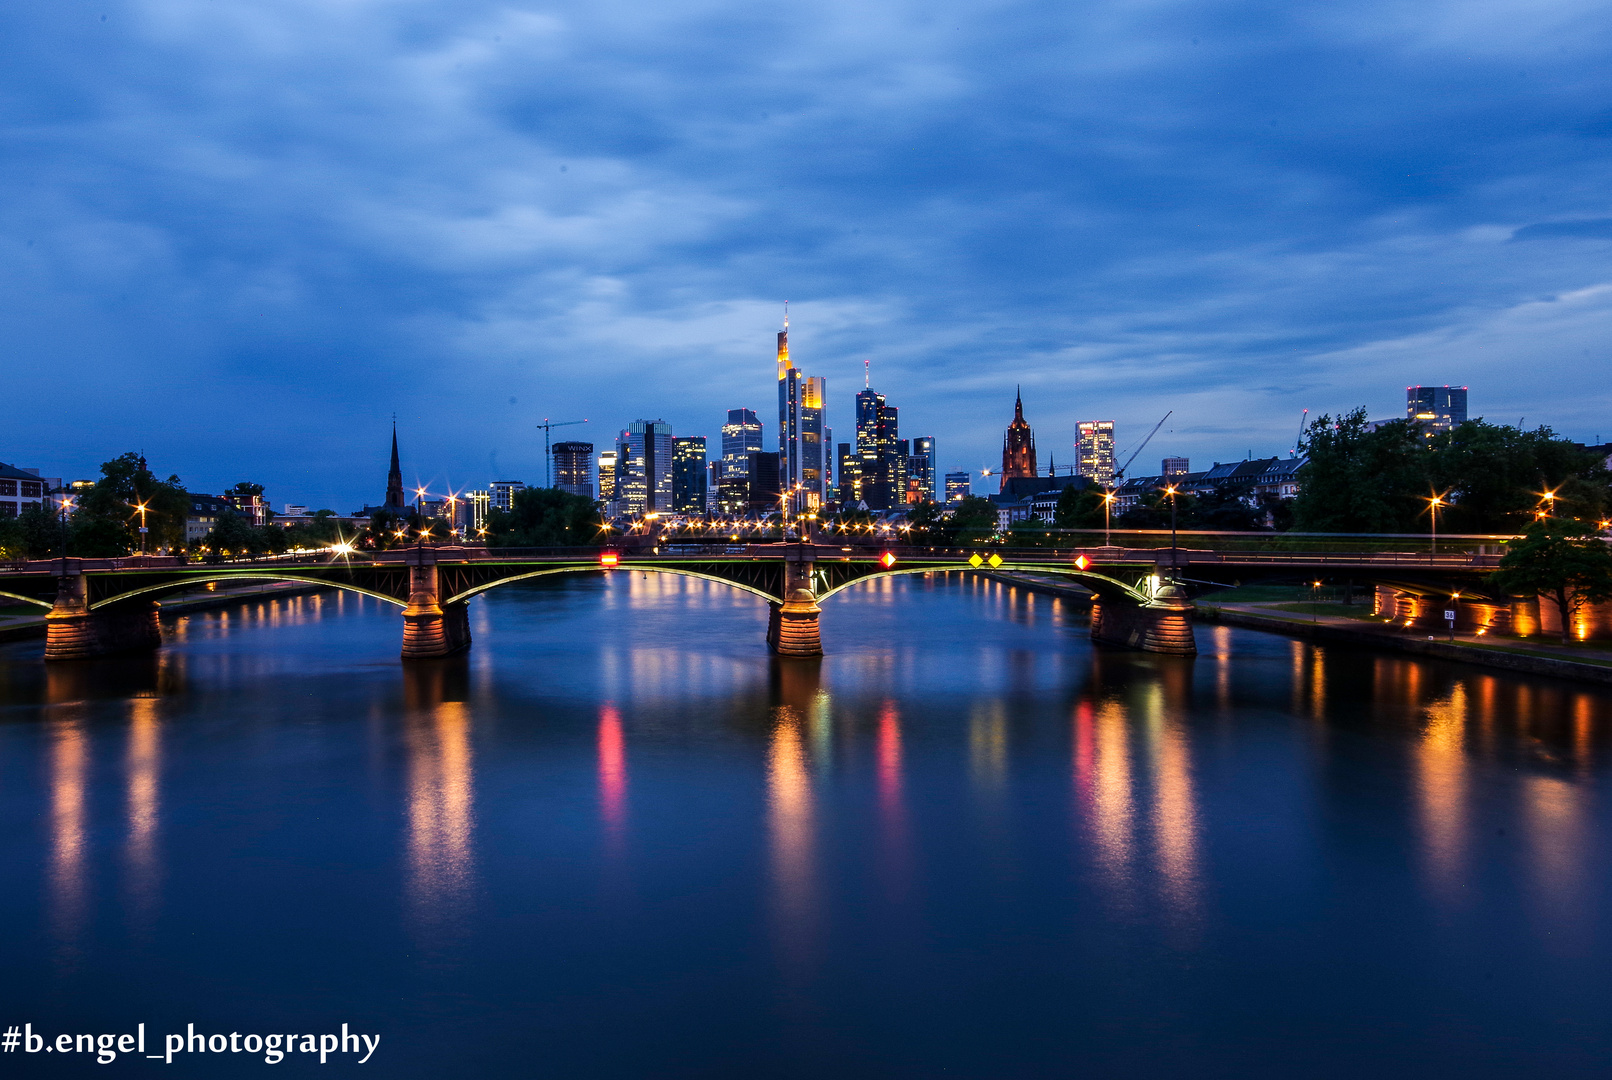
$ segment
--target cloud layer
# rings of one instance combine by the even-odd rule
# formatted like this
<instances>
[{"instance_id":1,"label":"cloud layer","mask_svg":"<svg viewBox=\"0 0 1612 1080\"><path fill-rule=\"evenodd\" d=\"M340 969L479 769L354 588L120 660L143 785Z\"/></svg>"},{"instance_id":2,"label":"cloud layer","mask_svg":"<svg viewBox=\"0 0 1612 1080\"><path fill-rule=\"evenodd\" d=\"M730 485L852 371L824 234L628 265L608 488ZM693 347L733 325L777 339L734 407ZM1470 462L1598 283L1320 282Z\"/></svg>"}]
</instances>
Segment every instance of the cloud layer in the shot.
<instances>
[{"instance_id":1,"label":"cloud layer","mask_svg":"<svg viewBox=\"0 0 1612 1080\"><path fill-rule=\"evenodd\" d=\"M1396 415L1409 382L1468 384L1475 413L1550 425L1581 440L1608 436L1607 331L1612 312L1608 11L1601 5L1371 3L659 4L264 0L78 0L0 12L14 61L0 72L6 152L0 163L0 315L13 408L0 438L0 459L79 477L131 447L201 491L257 478L275 499L347 509L380 496L389 416L398 413L408 472L455 488L542 472L540 418L591 419L582 436L603 444L631 418L666 417L678 433L716 436L723 409L747 405L771 419L771 337L788 298L798 363L830 379L830 422L847 438L864 359L901 413L904 434L937 436L945 469L993 465L1018 382L1043 452L1067 460L1076 420L1116 419L1122 448L1176 410L1142 461L1177 452L1200 462L1289 449L1302 409Z\"/></svg>"}]
</instances>

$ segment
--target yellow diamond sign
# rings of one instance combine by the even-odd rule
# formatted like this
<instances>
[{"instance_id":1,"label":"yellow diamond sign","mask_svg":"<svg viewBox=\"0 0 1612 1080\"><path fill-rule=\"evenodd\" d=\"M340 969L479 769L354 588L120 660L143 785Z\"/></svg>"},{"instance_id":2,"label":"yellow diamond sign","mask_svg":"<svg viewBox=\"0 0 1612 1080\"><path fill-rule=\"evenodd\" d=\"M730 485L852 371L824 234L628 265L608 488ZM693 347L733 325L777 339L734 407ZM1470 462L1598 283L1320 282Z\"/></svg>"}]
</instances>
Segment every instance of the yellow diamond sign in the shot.
<instances>
[{"instance_id":1,"label":"yellow diamond sign","mask_svg":"<svg viewBox=\"0 0 1612 1080\"><path fill-rule=\"evenodd\" d=\"M976 554L971 555L968 561L972 567L977 568L983 564L984 560L976 553Z\"/></svg>"},{"instance_id":2,"label":"yellow diamond sign","mask_svg":"<svg viewBox=\"0 0 1612 1080\"><path fill-rule=\"evenodd\" d=\"M1000 567L1004 560L997 554L993 553L987 560L993 569Z\"/></svg>"}]
</instances>

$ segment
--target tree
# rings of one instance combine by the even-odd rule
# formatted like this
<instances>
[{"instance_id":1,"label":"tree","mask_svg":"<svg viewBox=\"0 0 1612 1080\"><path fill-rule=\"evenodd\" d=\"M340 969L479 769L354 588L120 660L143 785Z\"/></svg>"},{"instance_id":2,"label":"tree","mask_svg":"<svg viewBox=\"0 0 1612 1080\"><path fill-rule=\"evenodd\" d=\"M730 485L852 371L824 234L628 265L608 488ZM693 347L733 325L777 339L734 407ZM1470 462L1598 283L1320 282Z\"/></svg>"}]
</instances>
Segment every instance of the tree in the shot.
<instances>
[{"instance_id":1,"label":"tree","mask_svg":"<svg viewBox=\"0 0 1612 1080\"><path fill-rule=\"evenodd\" d=\"M986 498L970 495L960 502L946 523L946 531L949 542L979 543L990 538L998 531L998 518L996 505Z\"/></svg>"},{"instance_id":2,"label":"tree","mask_svg":"<svg viewBox=\"0 0 1612 1080\"><path fill-rule=\"evenodd\" d=\"M1506 595L1545 596L1556 605L1560 618L1562 644L1569 644L1572 619L1585 604L1612 598L1612 551L1595 525L1572 518L1560 517L1535 521L1528 526L1520 539L1510 544L1498 570L1489 576L1491 584Z\"/></svg>"},{"instance_id":3,"label":"tree","mask_svg":"<svg viewBox=\"0 0 1612 1080\"><path fill-rule=\"evenodd\" d=\"M262 496L265 490L263 485L245 481L237 483L226 492L227 495L256 496Z\"/></svg>"},{"instance_id":4,"label":"tree","mask_svg":"<svg viewBox=\"0 0 1612 1080\"><path fill-rule=\"evenodd\" d=\"M215 552L225 552L235 555L250 553L257 554L267 550L269 546L266 538L242 516L231 510L227 510L220 514L206 541L208 547Z\"/></svg>"},{"instance_id":5,"label":"tree","mask_svg":"<svg viewBox=\"0 0 1612 1080\"><path fill-rule=\"evenodd\" d=\"M101 465L102 477L83 495L73 516L71 546L74 554L89 556L120 556L136 548L139 542L137 505L146 505L147 551L181 546L185 539L185 527L191 499L176 475L162 482L151 473L143 456L131 451Z\"/></svg>"},{"instance_id":6,"label":"tree","mask_svg":"<svg viewBox=\"0 0 1612 1080\"><path fill-rule=\"evenodd\" d=\"M934 543L945 539L942 524L942 507L931 499L925 498L911 506L907 515L910 528L907 542L917 544Z\"/></svg>"},{"instance_id":7,"label":"tree","mask_svg":"<svg viewBox=\"0 0 1612 1080\"><path fill-rule=\"evenodd\" d=\"M1295 527L1305 531L1385 533L1419 531L1418 513L1426 514L1426 504L1417 498L1432 488L1427 466L1428 442L1418 427L1406 421L1390 421L1370 430L1363 406L1336 418L1325 414L1310 424L1304 435L1303 450L1308 460L1299 473L1300 490L1293 507Z\"/></svg>"},{"instance_id":8,"label":"tree","mask_svg":"<svg viewBox=\"0 0 1612 1080\"><path fill-rule=\"evenodd\" d=\"M493 547L532 547L581 546L601 543L603 539L602 520L592 500L553 488L527 488L515 493L511 510L493 512L488 521L488 546Z\"/></svg>"},{"instance_id":9,"label":"tree","mask_svg":"<svg viewBox=\"0 0 1612 1080\"><path fill-rule=\"evenodd\" d=\"M1054 513L1054 523L1060 529L1095 529L1105 527L1104 492L1095 486L1070 485L1063 489Z\"/></svg>"},{"instance_id":10,"label":"tree","mask_svg":"<svg viewBox=\"0 0 1612 1080\"><path fill-rule=\"evenodd\" d=\"M1599 519L1606 507L1608 476L1603 460L1543 426L1530 431L1473 420L1430 440L1429 471L1433 489L1445 492L1451 505L1441 513L1441 526L1453 533L1513 533L1525 526L1550 491L1555 509L1583 519Z\"/></svg>"}]
</instances>

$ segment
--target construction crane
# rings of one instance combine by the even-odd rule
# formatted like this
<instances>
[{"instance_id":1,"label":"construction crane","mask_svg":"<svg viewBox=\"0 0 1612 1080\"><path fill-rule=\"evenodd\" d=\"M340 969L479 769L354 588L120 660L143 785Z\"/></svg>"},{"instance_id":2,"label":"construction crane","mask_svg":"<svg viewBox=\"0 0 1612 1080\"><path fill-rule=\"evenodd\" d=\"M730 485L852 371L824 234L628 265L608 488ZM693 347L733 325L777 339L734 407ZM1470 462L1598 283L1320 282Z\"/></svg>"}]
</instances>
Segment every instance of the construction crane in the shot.
<instances>
[{"instance_id":1,"label":"construction crane","mask_svg":"<svg viewBox=\"0 0 1612 1080\"><path fill-rule=\"evenodd\" d=\"M545 431L545 465L546 487L553 487L552 480L552 462L550 450L550 431L553 427L570 426L588 423L587 419L577 421L559 422L552 422L546 417L544 422L534 426Z\"/></svg>"},{"instance_id":2,"label":"construction crane","mask_svg":"<svg viewBox=\"0 0 1612 1080\"><path fill-rule=\"evenodd\" d=\"M1174 412L1170 409L1141 442L1122 468L1116 471L1114 475L1115 486L1118 486L1118 481L1123 479L1130 466L1167 419Z\"/></svg>"},{"instance_id":3,"label":"construction crane","mask_svg":"<svg viewBox=\"0 0 1612 1080\"><path fill-rule=\"evenodd\" d=\"M1306 407L1301 415L1299 430L1294 446L1293 453L1296 457L1297 451L1302 443L1307 420L1308 410Z\"/></svg>"}]
</instances>

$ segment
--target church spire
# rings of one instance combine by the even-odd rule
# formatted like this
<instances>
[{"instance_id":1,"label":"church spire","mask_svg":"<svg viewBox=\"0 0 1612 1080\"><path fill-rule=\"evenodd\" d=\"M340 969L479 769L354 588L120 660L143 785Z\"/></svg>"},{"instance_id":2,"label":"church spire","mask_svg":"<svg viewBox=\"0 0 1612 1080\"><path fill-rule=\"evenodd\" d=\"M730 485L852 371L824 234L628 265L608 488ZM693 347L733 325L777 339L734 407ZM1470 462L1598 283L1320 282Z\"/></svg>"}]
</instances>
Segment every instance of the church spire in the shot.
<instances>
[{"instance_id":1,"label":"church spire","mask_svg":"<svg viewBox=\"0 0 1612 1080\"><path fill-rule=\"evenodd\" d=\"M404 494L398 448L395 415L393 425L390 466L385 499L383 505L389 509L402 510L406 508L406 499Z\"/></svg>"}]
</instances>

